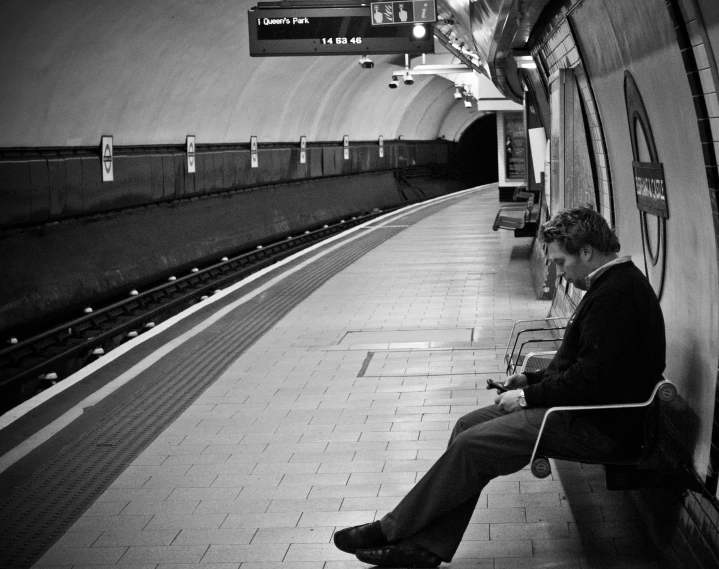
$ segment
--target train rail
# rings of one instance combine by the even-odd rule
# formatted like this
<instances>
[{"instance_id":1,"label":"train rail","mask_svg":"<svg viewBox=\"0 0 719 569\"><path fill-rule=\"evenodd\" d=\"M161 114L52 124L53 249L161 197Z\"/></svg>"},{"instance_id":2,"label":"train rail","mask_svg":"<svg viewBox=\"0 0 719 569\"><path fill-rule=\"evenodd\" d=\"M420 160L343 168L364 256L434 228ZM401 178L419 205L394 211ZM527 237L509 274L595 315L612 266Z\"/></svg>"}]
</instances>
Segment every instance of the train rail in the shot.
<instances>
[{"instance_id":1,"label":"train rail","mask_svg":"<svg viewBox=\"0 0 719 569\"><path fill-rule=\"evenodd\" d=\"M371 213L345 220L275 242L223 258L218 262L211 262L202 268L192 268L187 275L166 277L163 281L142 291L131 290L127 296L98 308L85 308L83 316L57 324L22 340L11 337L8 345L0 350L0 413L3 413L78 370L112 349L150 329L160 322L215 293L221 289L310 245L385 213L378 210Z\"/></svg>"}]
</instances>

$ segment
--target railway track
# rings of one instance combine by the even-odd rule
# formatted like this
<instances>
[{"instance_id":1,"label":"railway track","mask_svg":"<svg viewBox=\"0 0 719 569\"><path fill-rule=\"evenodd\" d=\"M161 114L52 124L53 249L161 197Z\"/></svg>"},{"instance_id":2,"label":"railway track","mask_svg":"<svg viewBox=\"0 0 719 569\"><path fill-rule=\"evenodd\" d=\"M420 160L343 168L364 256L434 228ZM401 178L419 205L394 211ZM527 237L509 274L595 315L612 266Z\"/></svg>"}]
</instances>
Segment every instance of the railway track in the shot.
<instances>
[{"instance_id":1,"label":"railway track","mask_svg":"<svg viewBox=\"0 0 719 569\"><path fill-rule=\"evenodd\" d=\"M26 338L14 338L11 333L7 345L0 350L0 414L5 412L75 372L112 349L152 328L158 323L219 291L223 288L308 246L367 221L384 213L376 211L294 236L211 262L202 268L194 268L186 275L170 277L144 290L130 290L126 297L117 299L101 307L85 308L80 317L53 325Z\"/></svg>"}]
</instances>

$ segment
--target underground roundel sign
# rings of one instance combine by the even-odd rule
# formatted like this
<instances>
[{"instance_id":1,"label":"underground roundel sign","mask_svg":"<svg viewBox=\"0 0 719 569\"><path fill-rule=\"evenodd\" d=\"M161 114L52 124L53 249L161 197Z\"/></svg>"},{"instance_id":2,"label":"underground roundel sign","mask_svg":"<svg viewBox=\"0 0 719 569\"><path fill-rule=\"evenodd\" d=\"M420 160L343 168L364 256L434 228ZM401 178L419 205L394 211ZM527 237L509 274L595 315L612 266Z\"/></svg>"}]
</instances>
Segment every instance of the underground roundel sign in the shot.
<instances>
[{"instance_id":1,"label":"underground roundel sign","mask_svg":"<svg viewBox=\"0 0 719 569\"><path fill-rule=\"evenodd\" d=\"M112 182L114 179L113 154L113 136L102 136L101 143L101 152L102 178L103 182Z\"/></svg>"}]
</instances>

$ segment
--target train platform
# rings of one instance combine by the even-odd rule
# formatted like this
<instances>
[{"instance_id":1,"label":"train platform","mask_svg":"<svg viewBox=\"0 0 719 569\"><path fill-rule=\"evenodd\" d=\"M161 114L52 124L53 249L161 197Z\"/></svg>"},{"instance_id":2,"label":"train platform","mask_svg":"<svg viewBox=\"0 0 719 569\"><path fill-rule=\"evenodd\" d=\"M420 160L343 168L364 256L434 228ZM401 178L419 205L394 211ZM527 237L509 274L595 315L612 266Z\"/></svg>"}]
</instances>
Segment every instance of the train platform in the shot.
<instances>
[{"instance_id":1,"label":"train platform","mask_svg":"<svg viewBox=\"0 0 719 569\"><path fill-rule=\"evenodd\" d=\"M349 569L367 566L333 547L333 531L378 519L394 506L443 451L456 418L493 400L495 393L485 389L486 378L502 378L502 355L513 321L546 316L550 303L536 300L529 271L530 240L491 230L498 207L496 184L447 196L384 216L294 256L226 290L93 365L74 384L1 423L2 566L53 569L119 567L138 569ZM455 560L443 567L489 569L659 568L659 562L628 493L606 491L602 468L555 462L552 478L537 481L528 470L492 481L484 491Z\"/></svg>"}]
</instances>

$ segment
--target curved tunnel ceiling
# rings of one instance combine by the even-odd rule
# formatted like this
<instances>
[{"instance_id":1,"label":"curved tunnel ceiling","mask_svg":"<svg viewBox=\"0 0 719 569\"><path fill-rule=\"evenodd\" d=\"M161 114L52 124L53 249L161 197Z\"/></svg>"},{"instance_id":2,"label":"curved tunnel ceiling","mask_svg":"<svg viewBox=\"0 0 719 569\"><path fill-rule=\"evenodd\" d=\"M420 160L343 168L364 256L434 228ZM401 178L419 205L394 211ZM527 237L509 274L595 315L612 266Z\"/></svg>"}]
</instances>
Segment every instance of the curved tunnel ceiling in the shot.
<instances>
[{"instance_id":1,"label":"curved tunnel ceiling","mask_svg":"<svg viewBox=\"0 0 719 569\"><path fill-rule=\"evenodd\" d=\"M247 12L257 0L165 0L157 3L144 0L118 0L112 3L93 0L5 0L0 8L0 111L3 117L0 133L0 147L96 146L102 134L112 134L116 145L182 144L187 134L195 134L199 144L247 142L253 134L262 142L297 141L303 134L309 141L340 140L344 134L355 140L386 139L433 139L441 136L454 140L482 113L469 111L453 97L453 82L441 76L415 76L415 85L387 89L392 72L403 68L403 56L377 56L374 69L360 69L357 56L249 58ZM432 56L443 63L457 62L450 53Z\"/></svg>"}]
</instances>

